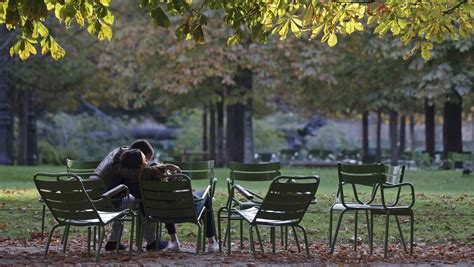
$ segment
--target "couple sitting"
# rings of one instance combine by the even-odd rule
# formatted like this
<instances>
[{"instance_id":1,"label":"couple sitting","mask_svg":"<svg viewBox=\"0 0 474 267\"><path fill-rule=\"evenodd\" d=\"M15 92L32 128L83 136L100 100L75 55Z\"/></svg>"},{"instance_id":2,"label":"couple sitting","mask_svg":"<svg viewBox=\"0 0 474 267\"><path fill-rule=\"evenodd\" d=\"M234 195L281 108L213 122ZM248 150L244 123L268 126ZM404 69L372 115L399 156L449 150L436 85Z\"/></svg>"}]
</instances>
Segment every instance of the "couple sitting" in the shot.
<instances>
[{"instance_id":1,"label":"couple sitting","mask_svg":"<svg viewBox=\"0 0 474 267\"><path fill-rule=\"evenodd\" d=\"M139 183L139 178L145 179L155 177L163 177L168 174L180 173L182 171L178 167L172 164L159 164L155 163L149 164L154 154L153 148L147 140L137 140L128 147L123 147L117 148L110 152L98 166L95 172L99 176L94 179L103 179L106 185L107 189L111 189L118 185L123 184L129 188L130 196L130 204L127 197L122 199L121 208L125 209L130 206L138 208L138 203L137 199L141 199ZM175 224L164 224L167 230L171 241L157 240L154 225L153 223L145 223L143 227L144 238L147 242L146 251L166 249L169 250L180 250L180 245L176 232ZM205 203L206 211L206 236L208 239L208 252L218 252L218 244L215 239L215 227L213 211L211 207L211 199L207 198ZM125 246L117 243L123 229L123 223L117 221L112 224L112 230L105 248L107 252L115 249L118 244L120 249L125 250ZM204 191L193 193L196 198L202 198ZM144 216L141 210L140 216Z\"/></svg>"}]
</instances>

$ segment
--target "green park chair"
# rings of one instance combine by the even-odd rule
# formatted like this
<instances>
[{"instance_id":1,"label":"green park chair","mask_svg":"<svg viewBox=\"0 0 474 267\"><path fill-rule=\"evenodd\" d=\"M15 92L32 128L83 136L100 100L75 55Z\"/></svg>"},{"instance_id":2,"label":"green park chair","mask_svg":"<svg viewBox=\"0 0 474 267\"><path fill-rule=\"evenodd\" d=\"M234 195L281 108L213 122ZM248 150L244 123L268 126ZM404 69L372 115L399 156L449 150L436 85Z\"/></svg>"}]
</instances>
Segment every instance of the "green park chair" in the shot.
<instances>
[{"instance_id":1,"label":"green park chair","mask_svg":"<svg viewBox=\"0 0 474 267\"><path fill-rule=\"evenodd\" d=\"M472 166L474 162L474 155L469 152L450 152L448 155L448 165L450 169L463 168L465 163L470 162L468 163Z\"/></svg>"},{"instance_id":2,"label":"green park chair","mask_svg":"<svg viewBox=\"0 0 474 267\"><path fill-rule=\"evenodd\" d=\"M131 216L130 248L129 253L130 259L132 255L134 224L134 213L130 209L126 209L118 211L105 211L100 208L112 206L111 202L111 198L121 192L125 192L128 196L128 187L121 185L104 193L103 190L103 182L95 180L84 180L75 174L71 173L37 173L33 176L36 187L44 202L57 222L51 229L48 238L45 251L45 258L48 254L51 240L54 230L62 225L67 229L71 226L79 226L88 227L88 252L90 255L90 227L97 227L101 228L98 246L96 253L96 261L100 261L100 253L105 233L104 227L115 220L127 220L126 217ZM63 238L63 252L66 251L68 235L69 231L65 231L65 235Z\"/></svg>"},{"instance_id":3,"label":"green park chair","mask_svg":"<svg viewBox=\"0 0 474 267\"><path fill-rule=\"evenodd\" d=\"M214 165L215 163L213 159L208 161L190 161L186 162L172 161L166 161L165 163L173 164L179 167L184 175L188 176L192 180L209 180L210 190L209 194L212 200L214 196L217 180L214 174ZM158 230L157 237L161 238L162 225L158 223ZM203 241L203 251L205 250L205 246L206 242ZM203 234L203 240L206 238Z\"/></svg>"},{"instance_id":4,"label":"green park chair","mask_svg":"<svg viewBox=\"0 0 474 267\"><path fill-rule=\"evenodd\" d=\"M379 185L385 182L384 167L381 163L375 164L370 164L358 165L337 163L339 181L338 190L336 196L336 202L331 206L330 211L329 238L330 254L334 252L335 245L342 220L344 214L349 211L355 211L355 221L354 248L356 251L357 247L358 212L361 211L365 212L366 218L367 230L369 237L369 241L372 240L372 234L370 230L369 213L370 210L380 208L380 207L370 205L375 201L378 185ZM334 211L339 211L340 213L334 236L332 236L333 220L333 215ZM371 192L367 198L361 199L362 192L363 187L368 188ZM349 187L347 191L344 189Z\"/></svg>"},{"instance_id":5,"label":"green park chair","mask_svg":"<svg viewBox=\"0 0 474 267\"><path fill-rule=\"evenodd\" d=\"M96 168L100 163L101 162L100 160L88 161L82 161L76 160L66 159L66 171L69 173L74 173L80 176L84 175L88 177L93 174ZM41 238L43 238L45 226L46 206L43 200L42 199L38 200L43 203L42 212L41 234Z\"/></svg>"},{"instance_id":6,"label":"green park chair","mask_svg":"<svg viewBox=\"0 0 474 267\"><path fill-rule=\"evenodd\" d=\"M225 206L220 208L218 211L217 221L218 227L218 237L220 250L222 250L221 235L221 219L227 219L227 225L225 234L224 243L227 239L228 253L231 254L231 221L237 220L240 221L240 242L241 250L243 247L243 217L234 210L236 209L243 210L249 208L259 206L264 198L241 185L236 183L236 181L253 182L270 181L281 174L280 171L281 166L279 162L251 164L249 164L234 162L229 162L230 176L227 180L228 194L228 199ZM257 236L260 241L260 235L256 227ZM246 201L242 201L239 197L243 197Z\"/></svg>"},{"instance_id":7,"label":"green park chair","mask_svg":"<svg viewBox=\"0 0 474 267\"><path fill-rule=\"evenodd\" d=\"M205 196L210 194L211 186L207 187L201 199L194 199L190 178L183 174L169 175L170 181L164 182L159 180L159 178L153 179L146 179L140 178L140 187L144 212L144 218L142 222L141 230L139 240L139 252L141 252L142 247L141 243L143 238L143 224L150 222L179 224L180 223L192 223L197 225L198 231L196 253L199 254L201 244L202 226L201 222L205 209L204 205L198 205L199 202L205 201Z\"/></svg>"},{"instance_id":8,"label":"green park chair","mask_svg":"<svg viewBox=\"0 0 474 267\"><path fill-rule=\"evenodd\" d=\"M306 251L308 258L310 256L306 231L300 224L309 206L312 202L314 198L319 185L320 180L318 176L278 176L272 182L267 193L260 206L244 209L236 209L235 211L243 217L249 224L250 245L255 259L256 256L255 245L253 241L253 228L261 225L271 227L271 232L272 252L275 253L275 226L286 227L291 227L295 237L296 244L298 248L298 252L301 252L298 239L295 228L299 228L303 233ZM262 253L264 252L261 240L259 240Z\"/></svg>"},{"instance_id":9,"label":"green park chair","mask_svg":"<svg viewBox=\"0 0 474 267\"><path fill-rule=\"evenodd\" d=\"M389 228L389 219L390 215L394 216L399 231L402 244L405 252L408 252L399 220L398 216L410 216L410 254L413 253L414 223L414 216L412 208L415 202L415 194L413 184L403 182L405 171L405 165L399 166L384 166L386 181L382 184L380 184L381 198L381 204L377 205L378 209L370 209L371 217L370 221L371 223L371 227L370 232L373 233L374 215L386 215L385 235L384 252L384 257L387 257L388 236ZM411 190L410 195L411 198L408 205L401 204L401 192L403 187L407 187ZM387 197L387 191L393 191L391 189L396 190L395 197ZM373 254L373 235L372 235L370 247L370 253ZM390 203L388 202L388 198L394 200Z\"/></svg>"}]
</instances>

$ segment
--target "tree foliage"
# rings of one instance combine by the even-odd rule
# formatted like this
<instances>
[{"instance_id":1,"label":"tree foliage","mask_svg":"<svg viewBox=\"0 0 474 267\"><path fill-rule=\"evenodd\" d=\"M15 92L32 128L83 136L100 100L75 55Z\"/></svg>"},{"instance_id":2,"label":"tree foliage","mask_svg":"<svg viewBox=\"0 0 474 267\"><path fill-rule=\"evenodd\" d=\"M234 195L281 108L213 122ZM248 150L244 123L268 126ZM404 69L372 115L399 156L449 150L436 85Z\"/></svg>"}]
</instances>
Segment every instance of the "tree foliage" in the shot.
<instances>
[{"instance_id":1,"label":"tree foliage","mask_svg":"<svg viewBox=\"0 0 474 267\"><path fill-rule=\"evenodd\" d=\"M232 31L228 33L227 43L232 44L247 40L248 34L256 42L266 42L270 35L276 35L285 40L290 33L299 38L318 39L330 46L336 45L341 37L363 30L367 25L374 24L373 33L383 36L389 33L399 38L405 46L410 47L409 56L420 50L423 59L430 59L433 42L439 43L449 39L469 38L473 31L474 7L471 0L391 0L379 1L370 4L342 3L352 1L288 0L237 0L233 1L217 0L141 0L140 5L149 15L155 26L175 28L175 35L181 39L194 39L198 44L206 43L207 37L204 33L204 29L213 17L208 15L209 11L225 12L225 17L219 17L219 22L223 21ZM48 30L51 21L56 20L68 28L73 24L87 28L88 33L95 36L100 40L112 40L112 28L115 18L110 7L110 0L0 0L0 24L5 24L8 29L19 29L18 39L9 51L11 55L18 55L22 60L35 55L39 46L42 54L50 53L54 59L63 58L65 51Z\"/></svg>"}]
</instances>

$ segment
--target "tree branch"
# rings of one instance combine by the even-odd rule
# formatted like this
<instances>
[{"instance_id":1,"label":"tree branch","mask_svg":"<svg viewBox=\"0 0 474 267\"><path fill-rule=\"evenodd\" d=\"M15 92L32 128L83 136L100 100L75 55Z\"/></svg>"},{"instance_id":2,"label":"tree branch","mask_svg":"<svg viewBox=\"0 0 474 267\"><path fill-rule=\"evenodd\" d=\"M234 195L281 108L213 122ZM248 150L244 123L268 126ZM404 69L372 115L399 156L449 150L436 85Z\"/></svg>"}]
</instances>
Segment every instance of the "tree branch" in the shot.
<instances>
[{"instance_id":1,"label":"tree branch","mask_svg":"<svg viewBox=\"0 0 474 267\"><path fill-rule=\"evenodd\" d=\"M442 12L446 15L452 13L454 10L458 8L464 4L468 2L468 0L464 0L460 2L456 5Z\"/></svg>"}]
</instances>

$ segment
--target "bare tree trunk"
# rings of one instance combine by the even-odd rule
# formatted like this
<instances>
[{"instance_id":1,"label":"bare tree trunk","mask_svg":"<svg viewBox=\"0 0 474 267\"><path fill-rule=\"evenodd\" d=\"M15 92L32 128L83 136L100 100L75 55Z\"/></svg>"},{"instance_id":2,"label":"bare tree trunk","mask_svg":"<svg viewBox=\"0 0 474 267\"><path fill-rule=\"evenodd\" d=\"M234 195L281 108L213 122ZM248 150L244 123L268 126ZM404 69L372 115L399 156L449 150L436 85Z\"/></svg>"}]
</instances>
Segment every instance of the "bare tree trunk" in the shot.
<instances>
[{"instance_id":1,"label":"bare tree trunk","mask_svg":"<svg viewBox=\"0 0 474 267\"><path fill-rule=\"evenodd\" d=\"M252 98L248 97L245 110L244 121L244 133L245 131L244 140L244 146L245 144L244 153L244 162L247 163L252 163L254 160L254 153L253 132L253 120L252 115L253 111L252 102Z\"/></svg>"},{"instance_id":2,"label":"bare tree trunk","mask_svg":"<svg viewBox=\"0 0 474 267\"><path fill-rule=\"evenodd\" d=\"M362 114L362 158L364 159L368 157L369 151L369 125L368 121L369 117L369 113L368 111L364 111Z\"/></svg>"},{"instance_id":3,"label":"bare tree trunk","mask_svg":"<svg viewBox=\"0 0 474 267\"><path fill-rule=\"evenodd\" d=\"M397 134L398 130L398 112L393 110L391 112L390 110L389 120L390 150L391 148L390 164L394 166L399 164L398 163L398 138Z\"/></svg>"},{"instance_id":4,"label":"bare tree trunk","mask_svg":"<svg viewBox=\"0 0 474 267\"><path fill-rule=\"evenodd\" d=\"M413 114L409 116L409 126L410 130L411 146L411 151L414 152L416 148L416 144L415 127L415 118Z\"/></svg>"},{"instance_id":5,"label":"bare tree trunk","mask_svg":"<svg viewBox=\"0 0 474 267\"><path fill-rule=\"evenodd\" d=\"M403 155L404 151L405 153L406 141L406 115L404 114L400 116L400 134L399 141L400 139L399 152L399 156Z\"/></svg>"},{"instance_id":6,"label":"bare tree trunk","mask_svg":"<svg viewBox=\"0 0 474 267\"><path fill-rule=\"evenodd\" d=\"M430 104L428 99L425 99L425 132L426 152L429 153L430 157L433 158L435 157L435 108L434 104Z\"/></svg>"},{"instance_id":7,"label":"bare tree trunk","mask_svg":"<svg viewBox=\"0 0 474 267\"><path fill-rule=\"evenodd\" d=\"M27 153L28 131L28 110L27 91L20 91L18 95L19 107L19 111L18 115L19 121L18 141L17 156L17 163L20 165L26 165L27 159Z\"/></svg>"},{"instance_id":8,"label":"bare tree trunk","mask_svg":"<svg viewBox=\"0 0 474 267\"><path fill-rule=\"evenodd\" d=\"M449 152L462 152L463 148L462 141L462 99L458 97L457 102L450 102L446 101L444 104L444 111L443 134L444 156L446 157Z\"/></svg>"},{"instance_id":9,"label":"bare tree trunk","mask_svg":"<svg viewBox=\"0 0 474 267\"><path fill-rule=\"evenodd\" d=\"M209 146L209 156L208 160L215 160L216 156L216 116L215 108L214 104L211 104L210 113L210 121Z\"/></svg>"},{"instance_id":10,"label":"bare tree trunk","mask_svg":"<svg viewBox=\"0 0 474 267\"><path fill-rule=\"evenodd\" d=\"M227 154L226 159L229 161L244 162L244 118L245 108L244 104L240 103L236 103L234 104L227 104L226 117L227 115L226 138L226 148Z\"/></svg>"},{"instance_id":11,"label":"bare tree trunk","mask_svg":"<svg viewBox=\"0 0 474 267\"><path fill-rule=\"evenodd\" d=\"M377 162L381 162L381 133L382 119L382 115L381 111L377 111L377 116L376 135L376 160Z\"/></svg>"},{"instance_id":12,"label":"bare tree trunk","mask_svg":"<svg viewBox=\"0 0 474 267\"><path fill-rule=\"evenodd\" d=\"M223 167L225 162L224 145L224 95L223 90L219 90L220 99L217 103L216 105L217 115L217 153L216 166L219 167Z\"/></svg>"},{"instance_id":13,"label":"bare tree trunk","mask_svg":"<svg viewBox=\"0 0 474 267\"><path fill-rule=\"evenodd\" d=\"M11 91L7 86L7 69L10 64L8 61L8 50L9 44L6 43L9 37L13 33L8 33L4 26L5 25L0 25L0 165L8 165L13 164L13 117Z\"/></svg>"},{"instance_id":14,"label":"bare tree trunk","mask_svg":"<svg viewBox=\"0 0 474 267\"><path fill-rule=\"evenodd\" d=\"M28 93L28 114L27 137L27 151L26 164L29 165L36 165L37 163L37 134L36 115L34 110L33 101L33 94L30 90Z\"/></svg>"},{"instance_id":15,"label":"bare tree trunk","mask_svg":"<svg viewBox=\"0 0 474 267\"><path fill-rule=\"evenodd\" d=\"M208 115L207 108L205 107L203 108L202 127L203 132L202 139L202 150L204 151L208 151Z\"/></svg>"}]
</instances>

